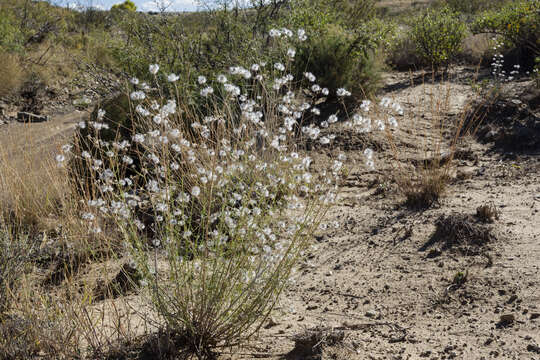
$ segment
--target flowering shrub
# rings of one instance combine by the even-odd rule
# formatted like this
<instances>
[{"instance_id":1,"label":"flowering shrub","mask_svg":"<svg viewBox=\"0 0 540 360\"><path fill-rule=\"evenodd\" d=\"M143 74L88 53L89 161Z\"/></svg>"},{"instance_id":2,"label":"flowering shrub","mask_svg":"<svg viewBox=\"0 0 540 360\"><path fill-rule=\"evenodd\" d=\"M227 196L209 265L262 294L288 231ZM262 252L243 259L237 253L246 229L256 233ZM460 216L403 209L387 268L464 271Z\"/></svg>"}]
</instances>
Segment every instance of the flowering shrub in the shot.
<instances>
[{"instance_id":1,"label":"flowering shrub","mask_svg":"<svg viewBox=\"0 0 540 360\"><path fill-rule=\"evenodd\" d=\"M57 159L61 164L70 156L86 169L92 190L87 210L81 215L93 232L120 231L125 241L125 248L141 274L146 291L168 330L181 338L189 350L200 357L209 356L215 347L235 344L248 338L257 331L276 303L296 261L308 245L309 236L319 226L327 209L336 198L337 185L343 170L345 155L341 154L326 167L320 166L315 172L311 157L299 147L298 135L327 146L332 143L333 135L321 130L338 121L337 114L321 120L318 105L321 95L330 91L318 85L316 76L308 72L298 79L288 72L296 55L295 46L307 39L304 30L272 29L271 36L283 45L285 62L258 62L247 68L235 65L211 80L201 76L197 79L198 98L206 103L205 111L163 96L160 88L152 89L132 79L133 89L129 97L131 126L108 125L106 109L96 110L92 120L80 124L81 130L73 148L67 146ZM365 132L371 130L371 119L356 113L346 124ZM373 167L373 151L365 149L366 166ZM318 117L318 124L302 125L306 115ZM148 69L152 76L160 75L159 65L153 64ZM91 152L78 151L85 142L94 144ZM335 96L344 97L351 95L345 88L338 88ZM173 86L179 78L173 74L163 74ZM361 111L369 111L369 100L361 105ZM385 124L379 120L373 127L384 129ZM388 125L397 126L393 118Z\"/></svg>"},{"instance_id":2,"label":"flowering shrub","mask_svg":"<svg viewBox=\"0 0 540 360\"><path fill-rule=\"evenodd\" d=\"M460 19L458 15L447 7L440 10L429 10L414 19L412 26L412 37L416 44L417 50L425 62L431 65L436 69L443 65L448 65L458 53L461 47L466 31L466 26Z\"/></svg>"}]
</instances>

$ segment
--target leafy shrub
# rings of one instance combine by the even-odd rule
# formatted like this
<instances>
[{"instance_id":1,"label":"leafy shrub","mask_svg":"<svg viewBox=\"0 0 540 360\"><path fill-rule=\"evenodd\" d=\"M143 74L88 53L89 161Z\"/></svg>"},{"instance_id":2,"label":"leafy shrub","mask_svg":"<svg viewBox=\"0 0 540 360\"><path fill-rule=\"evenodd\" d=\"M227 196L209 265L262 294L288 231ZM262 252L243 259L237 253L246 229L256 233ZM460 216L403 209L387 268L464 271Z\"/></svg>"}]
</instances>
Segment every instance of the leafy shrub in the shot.
<instances>
[{"instance_id":1,"label":"leafy shrub","mask_svg":"<svg viewBox=\"0 0 540 360\"><path fill-rule=\"evenodd\" d=\"M415 18L412 25L412 38L416 44L417 50L421 58L436 69L443 65L448 65L455 57L459 51L466 32L466 26L455 12L446 7L440 10L428 10L422 15Z\"/></svg>"},{"instance_id":2,"label":"leafy shrub","mask_svg":"<svg viewBox=\"0 0 540 360\"><path fill-rule=\"evenodd\" d=\"M122 3L116 4L111 7L111 11L136 11L137 9L135 3L130 0L126 0Z\"/></svg>"},{"instance_id":3,"label":"leafy shrub","mask_svg":"<svg viewBox=\"0 0 540 360\"><path fill-rule=\"evenodd\" d=\"M438 1L442 6L442 7L446 6L450 7L454 11L466 14L475 14L479 12L501 7L503 5L509 1L507 0L469 0L465 1L461 0L446 0L444 1Z\"/></svg>"},{"instance_id":4,"label":"leafy shrub","mask_svg":"<svg viewBox=\"0 0 540 360\"><path fill-rule=\"evenodd\" d=\"M475 33L486 33L502 37L507 46L515 48L520 54L520 59L523 66L527 66L530 70L534 65L534 59L540 55L540 2L532 0L523 0L525 1L513 2L499 10L487 12L478 17L476 21L472 24L472 31Z\"/></svg>"},{"instance_id":5,"label":"leafy shrub","mask_svg":"<svg viewBox=\"0 0 540 360\"><path fill-rule=\"evenodd\" d=\"M303 29L312 34L317 34L325 31L329 26L338 25L346 29L351 30L361 27L367 22L374 19L376 9L374 0L361 0L353 2L343 0L331 1L333 2L314 0L294 0L290 2L288 11L282 17L282 25L289 24L294 27Z\"/></svg>"},{"instance_id":6,"label":"leafy shrub","mask_svg":"<svg viewBox=\"0 0 540 360\"><path fill-rule=\"evenodd\" d=\"M335 94L338 88L344 87L350 90L355 97L364 97L374 93L380 84L380 68L377 62L377 42L374 35L370 35L368 31L355 33L349 32L338 26L329 26L325 31L313 36L299 48L293 67L295 78L302 78L307 69L316 76L319 85L330 90L330 93Z\"/></svg>"},{"instance_id":7,"label":"leafy shrub","mask_svg":"<svg viewBox=\"0 0 540 360\"><path fill-rule=\"evenodd\" d=\"M8 11L3 11L0 8L0 51L15 51L20 50L23 44L23 35L21 31L15 26L15 20Z\"/></svg>"}]
</instances>

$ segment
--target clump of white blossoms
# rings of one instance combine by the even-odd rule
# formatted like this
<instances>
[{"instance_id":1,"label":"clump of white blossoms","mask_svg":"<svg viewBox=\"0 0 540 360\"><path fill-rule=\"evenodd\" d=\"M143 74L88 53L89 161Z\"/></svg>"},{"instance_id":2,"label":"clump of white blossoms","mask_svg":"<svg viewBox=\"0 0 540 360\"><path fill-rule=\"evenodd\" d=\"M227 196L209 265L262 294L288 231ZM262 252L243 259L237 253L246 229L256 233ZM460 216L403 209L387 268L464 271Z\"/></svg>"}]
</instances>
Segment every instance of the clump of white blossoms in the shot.
<instances>
[{"instance_id":1,"label":"clump of white blossoms","mask_svg":"<svg viewBox=\"0 0 540 360\"><path fill-rule=\"evenodd\" d=\"M299 149L299 135L331 148L334 136L327 131L339 121L337 113L323 119L318 108L321 92L325 97L330 92L317 84L315 75L306 71L302 79L295 79L287 70L295 55L294 43L306 39L304 30L273 29L269 35L285 43L284 57L271 63L257 62L246 68L239 66L229 67L227 76L222 73L211 79L201 76L197 78L198 95L208 104L205 112L191 111L188 105L156 96L162 92L140 85L136 78L130 81L135 87L130 96L134 110L132 114L137 131L111 142L101 141L100 134L106 124L101 122L108 115L100 111L100 124L82 123L80 127L92 127L92 141L99 147L99 153L77 154L94 175L93 193L81 218L89 224L93 232L101 232L112 226L124 235L126 249L145 279L160 296L175 298L174 303L160 302L160 306L170 306L169 314L176 314L181 306L186 315L195 311L203 291L209 291L213 281L224 281L244 298L223 309L228 315L256 299L264 298L264 311L271 309L298 256L308 243L309 235L319 227L327 208L335 201L346 158L343 153L326 168L313 169L313 161L308 152ZM358 113L344 120L346 125L363 132L371 131L372 121L364 114ZM168 270L160 273L155 265L156 253L169 263ZM373 151L367 148L364 152L367 167L373 168ZM320 118L314 123L302 126L305 116ZM153 76L159 73L159 65L153 63L148 70ZM352 95L341 87L336 95L341 98ZM370 103L365 100L360 107L361 112L368 113ZM180 79L177 74L168 74L167 81L174 82ZM397 113L403 110L386 101ZM130 176L118 168L132 169ZM58 155L58 162L64 162L65 155ZM394 118L388 125L398 127Z\"/></svg>"}]
</instances>

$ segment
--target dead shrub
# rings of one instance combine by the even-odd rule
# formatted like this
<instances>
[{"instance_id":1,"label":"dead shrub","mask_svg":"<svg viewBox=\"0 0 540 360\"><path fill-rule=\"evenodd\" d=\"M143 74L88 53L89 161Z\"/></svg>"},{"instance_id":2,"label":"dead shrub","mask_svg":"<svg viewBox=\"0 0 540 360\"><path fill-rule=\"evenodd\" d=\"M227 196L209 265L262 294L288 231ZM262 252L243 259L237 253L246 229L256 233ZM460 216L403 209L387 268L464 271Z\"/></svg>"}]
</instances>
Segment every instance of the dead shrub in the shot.
<instances>
[{"instance_id":1,"label":"dead shrub","mask_svg":"<svg viewBox=\"0 0 540 360\"><path fill-rule=\"evenodd\" d=\"M496 237L492 232L491 228L476 222L471 215L457 214L452 214L447 216L441 215L435 222L436 230L431 237L420 249L421 252L436 244L441 244L442 250L452 249L456 249L462 253L468 255L473 255L480 254L480 248L496 239Z\"/></svg>"},{"instance_id":2,"label":"dead shrub","mask_svg":"<svg viewBox=\"0 0 540 360\"><path fill-rule=\"evenodd\" d=\"M324 348L337 345L342 344L345 338L345 334L344 331L330 328L319 327L315 327L295 336L294 341L295 345L293 350L288 354L290 358L295 358L299 357L303 359L321 359Z\"/></svg>"}]
</instances>

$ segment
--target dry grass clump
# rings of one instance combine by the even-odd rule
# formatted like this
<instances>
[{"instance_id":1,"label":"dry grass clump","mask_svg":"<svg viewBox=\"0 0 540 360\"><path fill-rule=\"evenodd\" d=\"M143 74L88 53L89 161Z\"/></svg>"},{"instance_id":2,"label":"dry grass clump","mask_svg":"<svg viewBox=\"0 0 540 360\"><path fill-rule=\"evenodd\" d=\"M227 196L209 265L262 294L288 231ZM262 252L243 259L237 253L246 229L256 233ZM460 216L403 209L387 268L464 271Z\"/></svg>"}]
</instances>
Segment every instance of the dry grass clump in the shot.
<instances>
[{"instance_id":1,"label":"dry grass clump","mask_svg":"<svg viewBox=\"0 0 540 360\"><path fill-rule=\"evenodd\" d=\"M478 207L477 206L476 213L476 217L481 221L485 223L493 223L496 218L498 220L500 216L500 212L495 205L491 202L492 203L485 204Z\"/></svg>"},{"instance_id":2,"label":"dry grass clump","mask_svg":"<svg viewBox=\"0 0 540 360\"><path fill-rule=\"evenodd\" d=\"M425 209L438 202L443 195L451 178L451 173L456 155L460 153L458 146L462 136L461 132L464 122L464 116L460 116L457 120L453 120L448 117L451 107L451 99L452 93L448 83L441 79L441 84L423 84L425 97L417 99L419 108L427 115L425 124L419 119L414 119L414 127L405 131L421 132L422 143L414 144L412 155L402 151L393 133L387 128L386 136L393 155L393 172L392 177L397 184L400 192L405 198L405 205L413 209Z\"/></svg>"},{"instance_id":3,"label":"dry grass clump","mask_svg":"<svg viewBox=\"0 0 540 360\"><path fill-rule=\"evenodd\" d=\"M6 52L0 52L0 64L3 64L0 67L0 97L8 96L14 93L19 90L24 81L24 71L17 56L10 54Z\"/></svg>"},{"instance_id":4,"label":"dry grass clump","mask_svg":"<svg viewBox=\"0 0 540 360\"><path fill-rule=\"evenodd\" d=\"M402 191L406 198L405 205L410 208L415 209L424 209L428 208L435 203L437 203L444 193L448 182L448 176L439 169L428 169L420 172L421 174L419 178L416 182L411 181L402 184Z\"/></svg>"},{"instance_id":5,"label":"dry grass clump","mask_svg":"<svg viewBox=\"0 0 540 360\"><path fill-rule=\"evenodd\" d=\"M43 230L47 225L47 219L51 219L54 214L59 215L58 210L67 198L65 196L66 182L53 162L51 150L40 148L39 137L26 133L27 126L21 126L20 129L12 129L8 132L0 134L0 139L4 145L0 149L0 223L32 232ZM55 145L50 145L54 149ZM48 160L47 155L51 156Z\"/></svg>"},{"instance_id":6,"label":"dry grass clump","mask_svg":"<svg viewBox=\"0 0 540 360\"><path fill-rule=\"evenodd\" d=\"M10 231L0 225L0 321L10 308L9 300L14 287L24 273L28 271L28 267L30 263L29 254L32 249L32 245L27 236L14 237Z\"/></svg>"}]
</instances>

